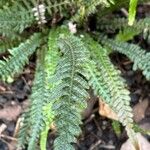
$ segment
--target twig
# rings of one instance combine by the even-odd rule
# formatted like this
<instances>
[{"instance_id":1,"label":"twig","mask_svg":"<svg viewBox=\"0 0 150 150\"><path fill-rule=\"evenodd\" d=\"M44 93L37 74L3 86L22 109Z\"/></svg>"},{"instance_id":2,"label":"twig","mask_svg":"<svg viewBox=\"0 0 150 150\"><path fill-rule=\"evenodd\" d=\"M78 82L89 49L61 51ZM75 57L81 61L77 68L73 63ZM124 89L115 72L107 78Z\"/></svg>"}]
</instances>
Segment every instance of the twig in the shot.
<instances>
[{"instance_id":1,"label":"twig","mask_svg":"<svg viewBox=\"0 0 150 150\"><path fill-rule=\"evenodd\" d=\"M22 120L22 118L19 118L17 121L15 129L13 134L13 138L14 136L15 138L18 133L20 126L20 124Z\"/></svg>"},{"instance_id":2,"label":"twig","mask_svg":"<svg viewBox=\"0 0 150 150\"><path fill-rule=\"evenodd\" d=\"M125 17L128 17L128 13L126 9L125 8L121 8L121 12L123 13Z\"/></svg>"},{"instance_id":3,"label":"twig","mask_svg":"<svg viewBox=\"0 0 150 150\"><path fill-rule=\"evenodd\" d=\"M1 136L2 132L8 127L4 124L3 123L0 127L0 134Z\"/></svg>"},{"instance_id":4,"label":"twig","mask_svg":"<svg viewBox=\"0 0 150 150\"><path fill-rule=\"evenodd\" d=\"M17 141L17 139L3 134L1 134L0 137L3 138L13 141Z\"/></svg>"},{"instance_id":5,"label":"twig","mask_svg":"<svg viewBox=\"0 0 150 150\"><path fill-rule=\"evenodd\" d=\"M92 119L93 121L93 119L95 116L95 114L91 114L89 118L85 120L84 124L86 124L90 122Z\"/></svg>"},{"instance_id":6,"label":"twig","mask_svg":"<svg viewBox=\"0 0 150 150\"><path fill-rule=\"evenodd\" d=\"M113 145L100 145L100 148L111 149L115 149L115 146Z\"/></svg>"},{"instance_id":7,"label":"twig","mask_svg":"<svg viewBox=\"0 0 150 150\"><path fill-rule=\"evenodd\" d=\"M89 150L93 150L99 145L101 145L99 144L103 141L99 140L94 144L90 146L92 147L89 148Z\"/></svg>"}]
</instances>

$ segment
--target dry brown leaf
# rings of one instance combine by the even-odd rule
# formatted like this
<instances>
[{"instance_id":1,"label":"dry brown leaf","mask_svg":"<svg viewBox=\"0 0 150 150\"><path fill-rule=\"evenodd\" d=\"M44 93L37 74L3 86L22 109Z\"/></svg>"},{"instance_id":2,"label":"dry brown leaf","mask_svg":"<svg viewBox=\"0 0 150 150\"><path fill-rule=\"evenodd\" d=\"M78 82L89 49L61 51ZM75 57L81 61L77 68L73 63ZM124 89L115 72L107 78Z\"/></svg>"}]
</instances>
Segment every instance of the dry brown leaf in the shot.
<instances>
[{"instance_id":1,"label":"dry brown leaf","mask_svg":"<svg viewBox=\"0 0 150 150\"><path fill-rule=\"evenodd\" d=\"M134 117L132 118L136 121L134 122L138 122L142 120L145 116L145 112L149 104L148 99L144 99L146 100L140 102L133 107L133 111Z\"/></svg>"},{"instance_id":2,"label":"dry brown leaf","mask_svg":"<svg viewBox=\"0 0 150 150\"><path fill-rule=\"evenodd\" d=\"M150 144L146 138L139 133L137 133L136 137L137 135L137 139L140 147L140 150L149 150L150 148ZM122 145L121 150L135 150L135 147L134 149L133 145L129 139Z\"/></svg>"},{"instance_id":3,"label":"dry brown leaf","mask_svg":"<svg viewBox=\"0 0 150 150\"><path fill-rule=\"evenodd\" d=\"M99 113L100 115L114 120L118 120L118 116L117 115L109 106L109 105L104 102L100 99L99 100Z\"/></svg>"},{"instance_id":4,"label":"dry brown leaf","mask_svg":"<svg viewBox=\"0 0 150 150\"><path fill-rule=\"evenodd\" d=\"M17 141L13 141L11 142L10 142L9 146L8 144L9 150L16 150L17 148Z\"/></svg>"},{"instance_id":5,"label":"dry brown leaf","mask_svg":"<svg viewBox=\"0 0 150 150\"><path fill-rule=\"evenodd\" d=\"M4 119L10 121L16 120L19 115L20 115L22 111L21 106L17 105L13 105L11 106L7 106L2 109L0 109L0 119Z\"/></svg>"}]
</instances>

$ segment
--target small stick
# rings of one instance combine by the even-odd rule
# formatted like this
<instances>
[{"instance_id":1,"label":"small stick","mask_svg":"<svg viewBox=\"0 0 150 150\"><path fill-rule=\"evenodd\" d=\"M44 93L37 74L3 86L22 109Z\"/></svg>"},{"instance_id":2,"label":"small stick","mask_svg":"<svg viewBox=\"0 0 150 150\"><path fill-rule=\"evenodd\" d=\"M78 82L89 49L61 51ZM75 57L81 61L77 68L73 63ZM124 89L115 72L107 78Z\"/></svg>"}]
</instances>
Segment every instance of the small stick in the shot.
<instances>
[{"instance_id":1,"label":"small stick","mask_svg":"<svg viewBox=\"0 0 150 150\"><path fill-rule=\"evenodd\" d=\"M20 123L21 125L22 118L19 118L17 121L15 129L13 135L13 137L16 137L20 128Z\"/></svg>"},{"instance_id":2,"label":"small stick","mask_svg":"<svg viewBox=\"0 0 150 150\"><path fill-rule=\"evenodd\" d=\"M17 139L3 134L1 134L0 137L3 138L13 141L17 141Z\"/></svg>"},{"instance_id":3,"label":"small stick","mask_svg":"<svg viewBox=\"0 0 150 150\"><path fill-rule=\"evenodd\" d=\"M99 144L103 141L99 140L95 143L95 144L90 147L89 150L93 150L99 145L101 145Z\"/></svg>"},{"instance_id":4,"label":"small stick","mask_svg":"<svg viewBox=\"0 0 150 150\"><path fill-rule=\"evenodd\" d=\"M122 13L126 16L124 17L128 17L128 12L125 8L121 8Z\"/></svg>"},{"instance_id":5,"label":"small stick","mask_svg":"<svg viewBox=\"0 0 150 150\"><path fill-rule=\"evenodd\" d=\"M6 124L3 123L0 127L0 137L2 133L7 127Z\"/></svg>"}]
</instances>

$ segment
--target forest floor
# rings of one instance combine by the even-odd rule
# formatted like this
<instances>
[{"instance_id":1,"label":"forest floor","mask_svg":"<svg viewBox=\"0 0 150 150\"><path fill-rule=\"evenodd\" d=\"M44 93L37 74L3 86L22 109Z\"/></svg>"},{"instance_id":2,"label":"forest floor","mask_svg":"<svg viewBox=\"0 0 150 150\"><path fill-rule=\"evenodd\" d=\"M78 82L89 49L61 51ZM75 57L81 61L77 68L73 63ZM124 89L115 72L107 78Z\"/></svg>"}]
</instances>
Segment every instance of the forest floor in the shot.
<instances>
[{"instance_id":1,"label":"forest floor","mask_svg":"<svg viewBox=\"0 0 150 150\"><path fill-rule=\"evenodd\" d=\"M28 100L31 93L31 89L33 78L34 78L35 62L34 56L32 56L29 63L24 70L24 71L13 83L9 84L0 83L0 150L15 150L16 142L16 134L18 131L18 124L20 120L21 115L28 106ZM75 144L76 150L120 150L121 146L128 138L126 134L125 130L122 126L120 135L117 135L112 127L112 120L105 117L99 115L99 106L98 99L92 96L89 109L83 114L83 124L81 125L82 131L81 135L79 136L77 144ZM144 129L150 130L150 82L146 80L144 76L142 75L141 71L134 72L132 69L133 64L128 58L120 54L116 53L111 55L111 59L114 64L121 70L123 77L127 80L128 87L131 92L131 105L133 109L135 121ZM135 38L134 42L144 48L148 51L150 51L150 45L143 40L144 39L139 36ZM48 140L47 149L50 150L52 149L53 141L56 136L54 130L49 132ZM142 6L138 8L139 17L142 17L146 10ZM146 139L150 141L150 136L144 135Z\"/></svg>"}]
</instances>

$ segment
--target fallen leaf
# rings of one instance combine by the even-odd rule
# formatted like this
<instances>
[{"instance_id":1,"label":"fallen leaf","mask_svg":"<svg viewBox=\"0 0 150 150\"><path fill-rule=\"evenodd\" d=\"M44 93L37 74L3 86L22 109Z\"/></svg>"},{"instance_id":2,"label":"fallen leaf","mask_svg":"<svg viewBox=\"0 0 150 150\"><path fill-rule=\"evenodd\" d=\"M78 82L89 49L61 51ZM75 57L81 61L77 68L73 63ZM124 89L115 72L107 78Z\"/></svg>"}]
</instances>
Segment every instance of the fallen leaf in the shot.
<instances>
[{"instance_id":1,"label":"fallen leaf","mask_svg":"<svg viewBox=\"0 0 150 150\"><path fill-rule=\"evenodd\" d=\"M142 101L137 104L133 107L133 111L134 117L133 118L135 122L138 122L142 120L145 116L145 112L149 104L148 99L146 99Z\"/></svg>"},{"instance_id":2,"label":"fallen leaf","mask_svg":"<svg viewBox=\"0 0 150 150\"><path fill-rule=\"evenodd\" d=\"M9 150L17 150L17 141L11 141L8 146L9 148ZM19 150L19 149L18 148L18 150ZM21 149L20 148L20 150L21 150Z\"/></svg>"},{"instance_id":3,"label":"fallen leaf","mask_svg":"<svg viewBox=\"0 0 150 150\"><path fill-rule=\"evenodd\" d=\"M149 150L150 148L150 144L146 138L139 133L138 132L136 136L139 144L140 149L138 150ZM133 145L129 139L122 145L122 146L120 150L135 150L135 149Z\"/></svg>"},{"instance_id":4,"label":"fallen leaf","mask_svg":"<svg viewBox=\"0 0 150 150\"><path fill-rule=\"evenodd\" d=\"M11 105L7 106L2 109L0 109L0 119L4 119L10 121L15 121L20 114L21 114L22 110L21 106L17 105L15 105L9 106Z\"/></svg>"},{"instance_id":5,"label":"fallen leaf","mask_svg":"<svg viewBox=\"0 0 150 150\"><path fill-rule=\"evenodd\" d=\"M109 106L109 105L104 102L100 99L99 100L99 113L100 115L114 120L118 120L118 116L117 115Z\"/></svg>"}]
</instances>

